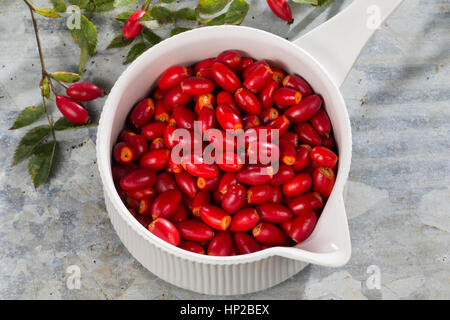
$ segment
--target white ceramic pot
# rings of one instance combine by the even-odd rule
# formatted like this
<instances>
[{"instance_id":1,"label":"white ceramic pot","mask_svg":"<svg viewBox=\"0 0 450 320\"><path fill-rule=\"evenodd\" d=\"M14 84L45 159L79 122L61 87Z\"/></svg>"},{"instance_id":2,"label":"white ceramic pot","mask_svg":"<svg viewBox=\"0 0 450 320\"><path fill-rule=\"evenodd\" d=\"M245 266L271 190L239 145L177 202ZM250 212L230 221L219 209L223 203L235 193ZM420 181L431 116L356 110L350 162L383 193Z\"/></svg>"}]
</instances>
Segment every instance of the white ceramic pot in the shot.
<instances>
[{"instance_id":1,"label":"white ceramic pot","mask_svg":"<svg viewBox=\"0 0 450 320\"><path fill-rule=\"evenodd\" d=\"M97 142L98 165L103 185L107 210L114 228L127 249L140 263L157 276L174 285L200 293L220 295L245 294L274 286L300 271L309 263L333 267L343 266L350 259L351 245L343 198L343 190L350 168L352 142L350 123L345 104L339 88L360 51L375 30L367 21L372 22L374 17L383 22L402 0L356 0L338 15L298 40L291 42L270 33L251 28L238 26L221 26L200 28L174 36L149 49L131 64L117 80L106 101L99 124ZM227 49L233 49L257 59L264 59L290 73L299 74L307 80L316 92L322 95L334 129L340 160L335 186L314 231L306 241L294 247L276 247L245 255L226 257L217 257L195 254L170 245L152 234L131 216L116 192L111 173L111 150L130 110L136 102L146 97L163 71L170 66L178 64L185 65L213 56Z\"/></svg>"}]
</instances>

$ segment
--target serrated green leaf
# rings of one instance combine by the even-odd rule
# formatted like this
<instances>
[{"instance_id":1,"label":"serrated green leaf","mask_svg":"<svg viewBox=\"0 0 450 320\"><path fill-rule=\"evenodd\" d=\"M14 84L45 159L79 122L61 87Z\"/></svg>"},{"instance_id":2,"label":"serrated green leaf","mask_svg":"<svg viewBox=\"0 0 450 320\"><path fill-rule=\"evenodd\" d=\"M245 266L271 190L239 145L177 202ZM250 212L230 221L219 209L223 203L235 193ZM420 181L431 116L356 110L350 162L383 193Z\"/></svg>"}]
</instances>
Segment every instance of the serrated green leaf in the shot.
<instances>
[{"instance_id":1,"label":"serrated green leaf","mask_svg":"<svg viewBox=\"0 0 450 320\"><path fill-rule=\"evenodd\" d=\"M50 73L50 75L53 79L64 82L69 83L73 83L78 81L82 78L81 77L79 74L70 72L57 71L57 72Z\"/></svg>"},{"instance_id":2,"label":"serrated green leaf","mask_svg":"<svg viewBox=\"0 0 450 320\"><path fill-rule=\"evenodd\" d=\"M81 1L84 5L84 9L86 12L93 13L105 13L111 11L115 8L114 5L114 0L89 0L87 4L85 4L84 3L84 1Z\"/></svg>"},{"instance_id":3,"label":"serrated green leaf","mask_svg":"<svg viewBox=\"0 0 450 320\"><path fill-rule=\"evenodd\" d=\"M123 12L118 15L114 17L114 19L121 22L125 22L131 15L132 13L133 15L133 11L125 11Z\"/></svg>"},{"instance_id":4,"label":"serrated green leaf","mask_svg":"<svg viewBox=\"0 0 450 320\"><path fill-rule=\"evenodd\" d=\"M120 48L125 47L131 44L132 43L134 39L132 39L128 41L124 41L122 34L120 34L113 38L113 39L108 46L107 49Z\"/></svg>"},{"instance_id":5,"label":"serrated green leaf","mask_svg":"<svg viewBox=\"0 0 450 320\"><path fill-rule=\"evenodd\" d=\"M246 1L242 0L233 0L227 12L226 13L226 23L229 24L240 24L245 18L247 14L249 9L249 5Z\"/></svg>"},{"instance_id":6,"label":"serrated green leaf","mask_svg":"<svg viewBox=\"0 0 450 320\"><path fill-rule=\"evenodd\" d=\"M196 11L192 9L188 8L184 8L177 10L173 15L173 17L177 20L197 21L198 16Z\"/></svg>"},{"instance_id":7,"label":"serrated green leaf","mask_svg":"<svg viewBox=\"0 0 450 320\"><path fill-rule=\"evenodd\" d=\"M57 12L62 13L66 12L66 5L64 1L65 0L50 0L51 4L52 2L53 7Z\"/></svg>"},{"instance_id":8,"label":"serrated green leaf","mask_svg":"<svg viewBox=\"0 0 450 320\"><path fill-rule=\"evenodd\" d=\"M58 131L68 130L75 129L85 128L94 126L98 125L94 123L76 124L71 122L64 117L60 117L54 124L54 129Z\"/></svg>"},{"instance_id":9,"label":"serrated green leaf","mask_svg":"<svg viewBox=\"0 0 450 320\"><path fill-rule=\"evenodd\" d=\"M50 91L49 80L47 76L45 76L41 81L39 86L41 90L41 94L46 98L49 99L50 97Z\"/></svg>"},{"instance_id":10,"label":"serrated green leaf","mask_svg":"<svg viewBox=\"0 0 450 320\"><path fill-rule=\"evenodd\" d=\"M70 30L72 37L77 45L80 47L81 51L79 69L79 73L82 73L82 69L83 69L90 56L94 54L96 48L97 42L97 32L93 23L83 15L81 15L80 24L80 29L74 29Z\"/></svg>"},{"instance_id":11,"label":"serrated green leaf","mask_svg":"<svg viewBox=\"0 0 450 320\"><path fill-rule=\"evenodd\" d=\"M126 58L123 63L124 64L128 64L135 60L138 57L144 52L146 51L147 47L144 43L139 43L137 44L136 44L130 49Z\"/></svg>"},{"instance_id":12,"label":"serrated green leaf","mask_svg":"<svg viewBox=\"0 0 450 320\"><path fill-rule=\"evenodd\" d=\"M173 28L170 32L170 36L174 36L175 35L186 31L191 30L190 28L177 27Z\"/></svg>"},{"instance_id":13,"label":"serrated green leaf","mask_svg":"<svg viewBox=\"0 0 450 320\"><path fill-rule=\"evenodd\" d=\"M153 6L149 12L151 17L161 23L166 23L172 20L172 12L168 9L164 7L158 6Z\"/></svg>"},{"instance_id":14,"label":"serrated green leaf","mask_svg":"<svg viewBox=\"0 0 450 320\"><path fill-rule=\"evenodd\" d=\"M31 157L28 163L28 171L32 179L35 188L37 188L41 185L46 182L50 174L51 170L57 142L53 141L48 143L38 146Z\"/></svg>"},{"instance_id":15,"label":"serrated green leaf","mask_svg":"<svg viewBox=\"0 0 450 320\"><path fill-rule=\"evenodd\" d=\"M13 125L10 129L10 130L17 129L27 126L35 122L41 118L44 112L42 107L31 106L22 110L18 115Z\"/></svg>"},{"instance_id":16,"label":"serrated green leaf","mask_svg":"<svg viewBox=\"0 0 450 320\"><path fill-rule=\"evenodd\" d=\"M40 8L34 7L34 12L37 14L50 18L59 18L61 17L55 9L51 8Z\"/></svg>"},{"instance_id":17,"label":"serrated green leaf","mask_svg":"<svg viewBox=\"0 0 450 320\"><path fill-rule=\"evenodd\" d=\"M130 6L136 3L139 0L115 0L114 2L114 6L117 7L123 7Z\"/></svg>"},{"instance_id":18,"label":"serrated green leaf","mask_svg":"<svg viewBox=\"0 0 450 320\"><path fill-rule=\"evenodd\" d=\"M208 15L212 15L217 13L224 9L227 4L228 4L230 0L199 0L199 2L196 9L199 13Z\"/></svg>"},{"instance_id":19,"label":"serrated green leaf","mask_svg":"<svg viewBox=\"0 0 450 320\"><path fill-rule=\"evenodd\" d=\"M229 24L240 24L245 18L249 10L249 6L247 2L243 0L234 0L231 4L226 13L224 13L212 19L205 21L208 26L218 25Z\"/></svg>"},{"instance_id":20,"label":"serrated green leaf","mask_svg":"<svg viewBox=\"0 0 450 320\"><path fill-rule=\"evenodd\" d=\"M144 37L150 44L154 45L162 41L162 38L152 31L148 29L143 29L143 31L142 33Z\"/></svg>"},{"instance_id":21,"label":"serrated green leaf","mask_svg":"<svg viewBox=\"0 0 450 320\"><path fill-rule=\"evenodd\" d=\"M74 5L80 7L80 9L84 9L83 10L87 8L91 0L68 0L69 4Z\"/></svg>"},{"instance_id":22,"label":"serrated green leaf","mask_svg":"<svg viewBox=\"0 0 450 320\"><path fill-rule=\"evenodd\" d=\"M29 130L21 140L18 145L15 151L13 165L17 164L25 159L30 156L33 151L36 147L38 145L50 134L51 130L48 125L41 125Z\"/></svg>"}]
</instances>

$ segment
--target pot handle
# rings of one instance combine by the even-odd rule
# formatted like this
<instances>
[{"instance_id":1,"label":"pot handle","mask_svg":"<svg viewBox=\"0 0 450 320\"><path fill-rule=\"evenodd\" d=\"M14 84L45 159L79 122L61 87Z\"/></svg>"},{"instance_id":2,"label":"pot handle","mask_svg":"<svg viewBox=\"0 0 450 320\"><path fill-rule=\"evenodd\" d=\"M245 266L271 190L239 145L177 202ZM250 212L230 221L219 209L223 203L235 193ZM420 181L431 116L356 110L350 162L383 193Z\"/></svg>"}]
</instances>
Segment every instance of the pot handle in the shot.
<instances>
[{"instance_id":1,"label":"pot handle","mask_svg":"<svg viewBox=\"0 0 450 320\"><path fill-rule=\"evenodd\" d=\"M335 84L339 87L344 81L348 73L365 45L384 20L392 13L403 0L354 0L350 5L341 12L305 35L293 41L294 43L302 48L318 61L330 75Z\"/></svg>"}]
</instances>

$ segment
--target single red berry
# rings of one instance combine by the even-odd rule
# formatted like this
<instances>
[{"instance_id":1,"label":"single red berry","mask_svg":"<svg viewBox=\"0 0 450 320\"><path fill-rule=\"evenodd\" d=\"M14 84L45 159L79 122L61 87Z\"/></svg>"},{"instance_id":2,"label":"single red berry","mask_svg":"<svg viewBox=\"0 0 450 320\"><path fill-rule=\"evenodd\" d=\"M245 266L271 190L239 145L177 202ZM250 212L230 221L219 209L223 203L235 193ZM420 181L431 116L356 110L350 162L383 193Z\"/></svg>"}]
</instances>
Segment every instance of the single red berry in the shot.
<instances>
[{"instance_id":1,"label":"single red berry","mask_svg":"<svg viewBox=\"0 0 450 320\"><path fill-rule=\"evenodd\" d=\"M209 243L207 251L208 255L215 256L228 256L231 254L233 245L233 240L229 231L218 231L214 237Z\"/></svg>"},{"instance_id":2,"label":"single red berry","mask_svg":"<svg viewBox=\"0 0 450 320\"><path fill-rule=\"evenodd\" d=\"M134 158L135 156L133 150L128 143L124 142L120 142L115 145L113 150L113 154L114 160L118 162L118 163L125 164L131 162Z\"/></svg>"},{"instance_id":3,"label":"single red berry","mask_svg":"<svg viewBox=\"0 0 450 320\"><path fill-rule=\"evenodd\" d=\"M78 83L72 84L66 91L67 95L74 99L81 101L88 101L96 99L100 97L103 97L104 93L104 91L99 87L91 83L80 82Z\"/></svg>"},{"instance_id":4,"label":"single red berry","mask_svg":"<svg viewBox=\"0 0 450 320\"><path fill-rule=\"evenodd\" d=\"M129 16L129 17L126 21L123 28L122 35L124 38L130 40L135 38L139 35L142 30L142 26L139 22L138 20L144 16L146 12L145 10L138 10Z\"/></svg>"},{"instance_id":5,"label":"single red berry","mask_svg":"<svg viewBox=\"0 0 450 320\"><path fill-rule=\"evenodd\" d=\"M336 164L338 160L338 156L331 150L325 147L321 146L315 146L311 151L311 159L320 166L329 168L333 168Z\"/></svg>"},{"instance_id":6,"label":"single red berry","mask_svg":"<svg viewBox=\"0 0 450 320\"><path fill-rule=\"evenodd\" d=\"M189 76L188 70L186 67L182 66L172 66L165 71L158 81L158 87L162 90L167 90L172 88L176 86Z\"/></svg>"},{"instance_id":7,"label":"single red berry","mask_svg":"<svg viewBox=\"0 0 450 320\"><path fill-rule=\"evenodd\" d=\"M173 224L173 223L168 220L164 218L158 218L149 224L149 228L148 226L149 231L158 237L167 242L173 245L178 246L180 242L180 235L177 229Z\"/></svg>"},{"instance_id":8,"label":"single red berry","mask_svg":"<svg viewBox=\"0 0 450 320\"><path fill-rule=\"evenodd\" d=\"M233 93L241 86L241 82L234 72L224 64L217 62L212 65L211 69L211 73L215 82L221 87L225 90Z\"/></svg>"},{"instance_id":9,"label":"single red berry","mask_svg":"<svg viewBox=\"0 0 450 320\"><path fill-rule=\"evenodd\" d=\"M56 96L56 104L58 108L65 118L71 122L77 124L82 124L86 123L89 117L87 110L85 109L83 105L71 98L63 96Z\"/></svg>"},{"instance_id":10,"label":"single red berry","mask_svg":"<svg viewBox=\"0 0 450 320\"><path fill-rule=\"evenodd\" d=\"M123 190L130 191L142 190L142 189L150 187L154 185L156 181L156 176L155 172L147 169L138 169L131 172L125 176L120 180L120 185Z\"/></svg>"},{"instance_id":11,"label":"single red berry","mask_svg":"<svg viewBox=\"0 0 450 320\"><path fill-rule=\"evenodd\" d=\"M283 79L282 83L284 87L289 87L294 89L302 93L303 98L312 94L312 90L308 83L303 79L300 77L293 75L288 75Z\"/></svg>"},{"instance_id":12,"label":"single red berry","mask_svg":"<svg viewBox=\"0 0 450 320\"><path fill-rule=\"evenodd\" d=\"M176 189L172 189L174 190L169 190L162 193L157 196L154 201L152 205L151 212L153 218L155 219L159 217L170 218L176 211L181 201L181 192Z\"/></svg>"}]
</instances>

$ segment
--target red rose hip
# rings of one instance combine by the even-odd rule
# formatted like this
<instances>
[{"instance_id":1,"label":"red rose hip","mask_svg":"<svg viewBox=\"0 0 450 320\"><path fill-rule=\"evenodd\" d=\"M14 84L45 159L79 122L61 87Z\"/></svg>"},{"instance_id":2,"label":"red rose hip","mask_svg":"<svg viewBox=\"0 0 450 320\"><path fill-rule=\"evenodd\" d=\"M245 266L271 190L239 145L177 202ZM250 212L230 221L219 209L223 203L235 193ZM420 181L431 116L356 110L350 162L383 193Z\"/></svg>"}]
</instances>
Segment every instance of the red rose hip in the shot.
<instances>
[{"instance_id":1,"label":"red rose hip","mask_svg":"<svg viewBox=\"0 0 450 320\"><path fill-rule=\"evenodd\" d=\"M180 237L179 233L177 229L169 220L163 218L159 218L150 223L148 228L150 232L151 232L158 237L167 242L173 245L177 246L180 242Z\"/></svg>"},{"instance_id":2,"label":"red rose hip","mask_svg":"<svg viewBox=\"0 0 450 320\"><path fill-rule=\"evenodd\" d=\"M103 97L104 93L104 91L99 87L91 83L81 82L73 84L66 90L67 95L74 99L81 101L88 101L96 99L100 97Z\"/></svg>"}]
</instances>

